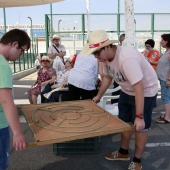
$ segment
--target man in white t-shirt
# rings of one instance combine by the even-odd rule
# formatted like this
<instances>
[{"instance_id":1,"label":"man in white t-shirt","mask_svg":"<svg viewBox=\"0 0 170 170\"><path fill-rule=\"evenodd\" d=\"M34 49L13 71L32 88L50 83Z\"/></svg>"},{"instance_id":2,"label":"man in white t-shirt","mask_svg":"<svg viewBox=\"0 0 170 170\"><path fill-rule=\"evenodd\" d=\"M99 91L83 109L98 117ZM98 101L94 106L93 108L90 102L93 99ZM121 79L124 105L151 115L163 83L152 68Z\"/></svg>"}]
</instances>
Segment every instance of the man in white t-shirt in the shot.
<instances>
[{"instance_id":1,"label":"man in white t-shirt","mask_svg":"<svg viewBox=\"0 0 170 170\"><path fill-rule=\"evenodd\" d=\"M134 157L128 168L130 170L138 170L142 169L141 158L145 148L148 137L148 130L150 129L152 112L157 92L158 92L157 77L155 72L151 66L142 54L136 50L130 47L113 45L114 40L109 40L107 33L103 30L98 30L90 33L88 38L89 42L83 49L81 53L86 56L92 53L102 64L102 68L99 68L103 75L102 83L99 91L97 95L93 99L94 102L98 103L106 90L107 90L113 78L121 87L121 91L119 100L118 104L119 112L119 118L124 121L133 123L135 127L135 152ZM127 131L121 133L121 145L119 150L105 156L106 160L131 160L128 152L129 146L130 141L132 133L131 131Z\"/></svg>"},{"instance_id":2,"label":"man in white t-shirt","mask_svg":"<svg viewBox=\"0 0 170 170\"><path fill-rule=\"evenodd\" d=\"M56 71L56 74L60 73L59 72L64 70L65 69L64 62L64 56L66 55L66 51L64 46L60 44L60 37L56 35L54 35L51 41L52 41L53 45L51 45L48 49L48 53L49 59L50 57L53 61L53 67Z\"/></svg>"}]
</instances>

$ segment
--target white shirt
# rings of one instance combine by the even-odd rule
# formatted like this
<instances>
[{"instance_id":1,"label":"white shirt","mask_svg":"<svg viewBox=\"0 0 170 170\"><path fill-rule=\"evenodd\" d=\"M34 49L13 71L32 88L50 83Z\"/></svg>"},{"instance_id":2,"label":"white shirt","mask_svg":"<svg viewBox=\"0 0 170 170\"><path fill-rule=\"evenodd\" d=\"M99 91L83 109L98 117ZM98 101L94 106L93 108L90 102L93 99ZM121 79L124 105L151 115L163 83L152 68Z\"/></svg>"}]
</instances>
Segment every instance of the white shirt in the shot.
<instances>
[{"instance_id":1,"label":"white shirt","mask_svg":"<svg viewBox=\"0 0 170 170\"><path fill-rule=\"evenodd\" d=\"M67 70L67 69L63 71L60 75L60 76L57 77L57 82L60 83L68 82L68 80L69 74L71 70Z\"/></svg>"},{"instance_id":2,"label":"white shirt","mask_svg":"<svg viewBox=\"0 0 170 170\"><path fill-rule=\"evenodd\" d=\"M121 90L125 93L132 96L135 96L135 91L133 87L133 85L140 81L142 81L143 86L144 90L144 96L147 97L151 97L156 95L158 91L158 83L157 85L158 80L155 72L153 68L150 64L140 52L132 48L125 46L117 46L117 48L114 59L110 62L108 61L102 62L102 66L103 74L105 75L109 75L121 86Z\"/></svg>"},{"instance_id":3,"label":"white shirt","mask_svg":"<svg viewBox=\"0 0 170 170\"><path fill-rule=\"evenodd\" d=\"M57 55L53 61L53 68L55 69L56 73L57 75L58 73L59 72L65 70L65 67L62 61L59 56L58 57ZM58 50L58 52L56 49L55 49L53 45L48 48L48 54L52 54L60 52L65 52L65 47L64 46L59 44L59 46L55 48L59 49Z\"/></svg>"},{"instance_id":4,"label":"white shirt","mask_svg":"<svg viewBox=\"0 0 170 170\"><path fill-rule=\"evenodd\" d=\"M56 56L56 57L53 62L53 68L55 69L57 76L59 72L65 70L65 67L59 56Z\"/></svg>"},{"instance_id":5,"label":"white shirt","mask_svg":"<svg viewBox=\"0 0 170 170\"><path fill-rule=\"evenodd\" d=\"M89 56L85 57L80 53L77 57L76 60L74 67L71 70L69 74L68 83L77 87L80 88L87 90L93 90L95 89L95 85L98 77L98 64L97 59L93 56L95 55L90 54Z\"/></svg>"}]
</instances>

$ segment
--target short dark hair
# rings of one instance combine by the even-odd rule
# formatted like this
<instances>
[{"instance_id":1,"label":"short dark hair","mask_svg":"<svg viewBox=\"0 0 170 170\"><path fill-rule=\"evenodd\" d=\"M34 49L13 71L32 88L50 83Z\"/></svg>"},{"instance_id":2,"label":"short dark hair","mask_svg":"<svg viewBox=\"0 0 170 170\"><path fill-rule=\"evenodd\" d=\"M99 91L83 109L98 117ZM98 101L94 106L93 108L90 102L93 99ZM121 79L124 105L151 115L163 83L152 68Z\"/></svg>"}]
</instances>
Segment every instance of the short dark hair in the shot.
<instances>
[{"instance_id":1,"label":"short dark hair","mask_svg":"<svg viewBox=\"0 0 170 170\"><path fill-rule=\"evenodd\" d=\"M155 41L152 39L147 39L149 40L145 41L145 45L148 44L149 44L153 49L155 45Z\"/></svg>"},{"instance_id":2,"label":"short dark hair","mask_svg":"<svg viewBox=\"0 0 170 170\"><path fill-rule=\"evenodd\" d=\"M120 42L124 40L125 38L125 34L121 34L119 38L119 40Z\"/></svg>"},{"instance_id":3,"label":"short dark hair","mask_svg":"<svg viewBox=\"0 0 170 170\"><path fill-rule=\"evenodd\" d=\"M30 47L30 41L31 41L28 35L25 31L18 29L13 29L9 31L3 35L0 41L0 43L4 44L5 45L10 44L8 43L12 43L16 41L17 41L20 47L25 46L23 45L27 45L27 49L31 48Z\"/></svg>"},{"instance_id":4,"label":"short dark hair","mask_svg":"<svg viewBox=\"0 0 170 170\"><path fill-rule=\"evenodd\" d=\"M161 35L161 38L165 41L167 41L167 47L170 47L170 34L165 34Z\"/></svg>"}]
</instances>

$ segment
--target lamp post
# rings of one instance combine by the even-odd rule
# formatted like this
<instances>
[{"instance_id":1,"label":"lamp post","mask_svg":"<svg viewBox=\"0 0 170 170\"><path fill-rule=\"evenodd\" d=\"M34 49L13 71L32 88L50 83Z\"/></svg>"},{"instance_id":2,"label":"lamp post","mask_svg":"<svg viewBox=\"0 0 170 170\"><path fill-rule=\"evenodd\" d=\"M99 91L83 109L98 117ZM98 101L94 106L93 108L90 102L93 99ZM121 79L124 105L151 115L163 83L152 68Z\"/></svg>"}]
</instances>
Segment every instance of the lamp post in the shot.
<instances>
[{"instance_id":1,"label":"lamp post","mask_svg":"<svg viewBox=\"0 0 170 170\"><path fill-rule=\"evenodd\" d=\"M6 34L6 15L5 8L3 8L4 21L4 31Z\"/></svg>"},{"instance_id":2,"label":"lamp post","mask_svg":"<svg viewBox=\"0 0 170 170\"><path fill-rule=\"evenodd\" d=\"M30 17L27 18L30 19L31 25L31 37L30 35L31 39L33 37L32 28L32 18Z\"/></svg>"},{"instance_id":3,"label":"lamp post","mask_svg":"<svg viewBox=\"0 0 170 170\"><path fill-rule=\"evenodd\" d=\"M58 22L58 32L60 32L60 22L62 21L61 18Z\"/></svg>"},{"instance_id":4,"label":"lamp post","mask_svg":"<svg viewBox=\"0 0 170 170\"><path fill-rule=\"evenodd\" d=\"M27 18L30 19L31 25L31 33L30 37L31 37L32 44L31 48L32 47L32 55L33 53L32 58L34 56L33 45L33 38L32 25L32 18L30 17ZM32 66L32 61L33 61L31 57L31 68ZM31 50L30 48L30 53L31 51Z\"/></svg>"},{"instance_id":5,"label":"lamp post","mask_svg":"<svg viewBox=\"0 0 170 170\"><path fill-rule=\"evenodd\" d=\"M75 28L74 26L75 30L75 31L73 39L74 43L74 55L76 52L75 47L75 43L77 39L77 30L76 32L77 28L77 21L75 21Z\"/></svg>"}]
</instances>

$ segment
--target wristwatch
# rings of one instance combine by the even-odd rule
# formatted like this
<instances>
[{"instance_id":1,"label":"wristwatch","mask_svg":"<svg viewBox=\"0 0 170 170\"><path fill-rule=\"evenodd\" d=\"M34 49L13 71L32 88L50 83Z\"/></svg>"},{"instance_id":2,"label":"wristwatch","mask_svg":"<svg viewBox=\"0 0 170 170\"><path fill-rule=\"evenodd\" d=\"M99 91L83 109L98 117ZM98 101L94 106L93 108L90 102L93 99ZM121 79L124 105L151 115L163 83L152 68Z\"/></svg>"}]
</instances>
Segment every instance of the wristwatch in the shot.
<instances>
[{"instance_id":1,"label":"wristwatch","mask_svg":"<svg viewBox=\"0 0 170 170\"><path fill-rule=\"evenodd\" d=\"M136 118L143 119L144 119L144 115L142 114L136 114Z\"/></svg>"}]
</instances>

